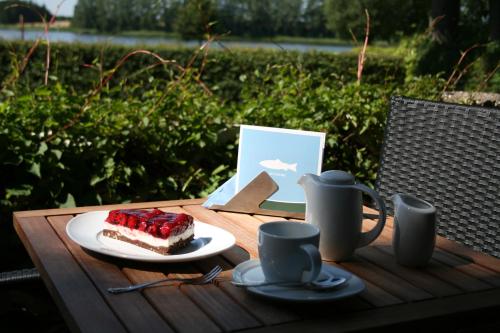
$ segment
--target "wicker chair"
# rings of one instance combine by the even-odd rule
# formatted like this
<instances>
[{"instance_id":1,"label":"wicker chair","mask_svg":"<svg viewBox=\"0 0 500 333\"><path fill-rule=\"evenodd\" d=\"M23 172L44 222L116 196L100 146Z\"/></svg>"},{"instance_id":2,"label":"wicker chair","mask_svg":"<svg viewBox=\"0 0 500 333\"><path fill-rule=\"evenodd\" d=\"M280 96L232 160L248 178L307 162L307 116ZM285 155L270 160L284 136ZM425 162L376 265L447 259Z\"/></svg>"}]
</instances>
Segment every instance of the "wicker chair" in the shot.
<instances>
[{"instance_id":1,"label":"wicker chair","mask_svg":"<svg viewBox=\"0 0 500 333\"><path fill-rule=\"evenodd\" d=\"M40 279L40 274L36 268L31 268L27 269L23 269L14 271L0 272L0 286L10 284L29 281L36 280Z\"/></svg>"},{"instance_id":2,"label":"wicker chair","mask_svg":"<svg viewBox=\"0 0 500 333\"><path fill-rule=\"evenodd\" d=\"M438 211L438 234L494 256L500 257L500 109L476 107L411 99L402 97L393 97L386 127L380 167L376 185L377 189L391 210L390 196L398 192L411 193L434 204Z\"/></svg>"}]
</instances>

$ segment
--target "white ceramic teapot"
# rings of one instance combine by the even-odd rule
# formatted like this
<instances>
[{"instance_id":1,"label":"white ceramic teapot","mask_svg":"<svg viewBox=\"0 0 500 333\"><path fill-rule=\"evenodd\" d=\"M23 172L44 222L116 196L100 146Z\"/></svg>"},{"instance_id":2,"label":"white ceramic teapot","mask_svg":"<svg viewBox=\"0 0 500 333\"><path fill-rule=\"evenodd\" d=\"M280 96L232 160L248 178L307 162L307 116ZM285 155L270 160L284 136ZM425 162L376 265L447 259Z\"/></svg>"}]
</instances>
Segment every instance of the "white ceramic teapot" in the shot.
<instances>
[{"instance_id":1,"label":"white ceramic teapot","mask_svg":"<svg viewBox=\"0 0 500 333\"><path fill-rule=\"evenodd\" d=\"M356 248L366 246L377 238L385 225L386 215L385 204L379 195L373 190L362 184L356 183L354 177L346 172L337 170L325 171L319 176L312 174L306 174L301 177L298 182L305 190L306 202L306 222L318 226L320 230L320 244L319 248L323 259L339 261L346 260L352 255ZM362 193L366 193L374 199L379 209L379 219L377 225L371 230L367 232L361 232L363 215Z\"/></svg>"}]
</instances>

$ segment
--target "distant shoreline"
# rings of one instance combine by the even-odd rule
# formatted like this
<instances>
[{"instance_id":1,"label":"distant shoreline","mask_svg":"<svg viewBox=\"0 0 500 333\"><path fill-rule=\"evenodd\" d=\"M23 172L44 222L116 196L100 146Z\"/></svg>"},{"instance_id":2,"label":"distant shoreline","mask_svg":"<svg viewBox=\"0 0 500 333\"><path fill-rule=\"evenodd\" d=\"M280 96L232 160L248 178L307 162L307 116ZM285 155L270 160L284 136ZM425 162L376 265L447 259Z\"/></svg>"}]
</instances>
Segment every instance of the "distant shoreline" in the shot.
<instances>
[{"instance_id":1,"label":"distant shoreline","mask_svg":"<svg viewBox=\"0 0 500 333\"><path fill-rule=\"evenodd\" d=\"M224 41L264 42L273 43L304 44L314 45L353 46L353 42L349 40L341 40L336 38L318 37L288 36L253 37L245 36L223 36L218 39ZM118 33L98 32L93 29L72 28L69 21L56 21L54 25L51 27L51 31L62 31L72 32L78 34L107 35L127 37L162 38L168 38L182 40L177 33L170 32L145 30L131 31L123 31ZM43 31L43 23L25 23L25 31ZM0 24L0 29L13 30L21 30L18 24L12 25Z\"/></svg>"}]
</instances>

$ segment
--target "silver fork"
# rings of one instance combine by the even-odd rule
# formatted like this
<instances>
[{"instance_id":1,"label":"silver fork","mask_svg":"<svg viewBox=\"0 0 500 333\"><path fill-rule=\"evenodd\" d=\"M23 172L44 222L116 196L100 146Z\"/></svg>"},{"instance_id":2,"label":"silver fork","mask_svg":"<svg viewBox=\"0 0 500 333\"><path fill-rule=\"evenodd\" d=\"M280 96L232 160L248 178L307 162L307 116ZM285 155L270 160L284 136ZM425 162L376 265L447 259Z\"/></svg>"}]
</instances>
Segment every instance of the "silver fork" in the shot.
<instances>
[{"instance_id":1,"label":"silver fork","mask_svg":"<svg viewBox=\"0 0 500 333\"><path fill-rule=\"evenodd\" d=\"M146 282L125 287L109 288L106 290L110 293L114 294L118 294L137 290L141 290L152 285L164 282L171 282L175 281L180 282L183 284L193 284L197 285L210 283L212 281L216 278L218 274L222 272L222 268L217 265L212 270L205 274L199 277L191 278L166 278L158 280Z\"/></svg>"}]
</instances>

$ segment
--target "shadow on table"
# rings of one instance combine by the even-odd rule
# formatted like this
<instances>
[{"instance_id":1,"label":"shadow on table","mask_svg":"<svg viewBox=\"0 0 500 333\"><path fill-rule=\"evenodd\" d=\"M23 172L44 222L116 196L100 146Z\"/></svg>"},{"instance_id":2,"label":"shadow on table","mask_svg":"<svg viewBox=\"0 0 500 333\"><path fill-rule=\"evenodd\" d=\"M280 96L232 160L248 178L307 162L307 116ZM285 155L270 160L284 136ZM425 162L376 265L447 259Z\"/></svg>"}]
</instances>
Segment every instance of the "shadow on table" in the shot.
<instances>
[{"instance_id":1,"label":"shadow on table","mask_svg":"<svg viewBox=\"0 0 500 333\"><path fill-rule=\"evenodd\" d=\"M441 332L446 333L450 332L457 333L496 333L500 332L500 319L498 315L500 312L500 307L492 308L465 313L458 313L454 315L446 317L439 317L396 325L388 326L381 328L358 331L359 332L381 333L394 332L416 333L431 332Z\"/></svg>"},{"instance_id":2,"label":"shadow on table","mask_svg":"<svg viewBox=\"0 0 500 333\"><path fill-rule=\"evenodd\" d=\"M447 266L451 268L453 267L466 266L470 264L474 264L474 259L464 256L458 256L437 248L435 248L428 266L443 265ZM386 253L394 257L394 251L391 245L376 245L377 248Z\"/></svg>"},{"instance_id":3,"label":"shadow on table","mask_svg":"<svg viewBox=\"0 0 500 333\"><path fill-rule=\"evenodd\" d=\"M235 266L251 258L248 252L239 246L234 246L230 249L225 251L219 255L195 261L191 261L183 263L146 262L119 258L105 255L82 248L84 252L98 260L106 262L113 265L117 265L121 269L134 269L152 272L160 272L166 274L170 273L185 274L190 274L198 271L198 268L205 263L212 265L218 264L221 265L221 259ZM204 242L208 243L210 239L205 239ZM228 268L222 265L224 269ZM209 270L208 266L205 267Z\"/></svg>"}]
</instances>

